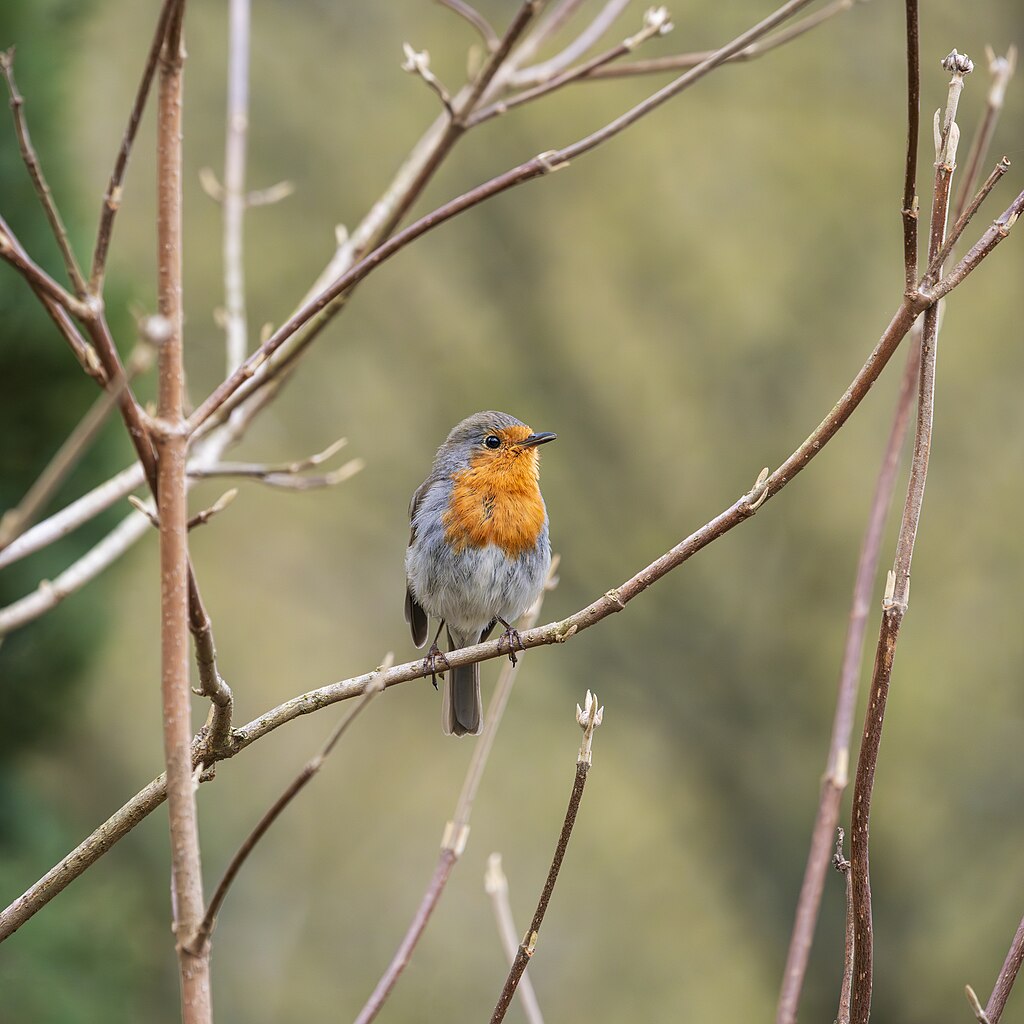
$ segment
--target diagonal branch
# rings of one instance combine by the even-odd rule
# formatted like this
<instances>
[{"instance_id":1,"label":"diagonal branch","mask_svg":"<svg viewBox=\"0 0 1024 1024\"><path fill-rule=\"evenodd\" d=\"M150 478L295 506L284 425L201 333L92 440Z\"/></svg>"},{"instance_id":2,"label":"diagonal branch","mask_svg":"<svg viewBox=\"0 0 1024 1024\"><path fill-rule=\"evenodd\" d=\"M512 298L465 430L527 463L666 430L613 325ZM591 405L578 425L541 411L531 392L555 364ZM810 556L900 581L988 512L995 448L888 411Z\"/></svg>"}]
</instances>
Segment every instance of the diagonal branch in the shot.
<instances>
[{"instance_id":1,"label":"diagonal branch","mask_svg":"<svg viewBox=\"0 0 1024 1024\"><path fill-rule=\"evenodd\" d=\"M6 80L21 154L60 251L70 280L78 297L83 298L86 293L86 285L69 240L68 233L43 172L32 142L23 110L24 100L18 89L14 74L14 47L0 54L0 68Z\"/></svg>"}]
</instances>

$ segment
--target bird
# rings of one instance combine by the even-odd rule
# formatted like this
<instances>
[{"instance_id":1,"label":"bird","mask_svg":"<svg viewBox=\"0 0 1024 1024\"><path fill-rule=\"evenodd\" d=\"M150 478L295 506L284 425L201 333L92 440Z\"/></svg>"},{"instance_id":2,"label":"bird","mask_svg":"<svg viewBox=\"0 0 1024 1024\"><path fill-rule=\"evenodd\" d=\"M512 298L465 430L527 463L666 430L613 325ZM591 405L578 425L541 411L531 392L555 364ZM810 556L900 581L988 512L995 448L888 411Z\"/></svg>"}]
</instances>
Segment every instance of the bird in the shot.
<instances>
[{"instance_id":1,"label":"bird","mask_svg":"<svg viewBox=\"0 0 1024 1024\"><path fill-rule=\"evenodd\" d=\"M513 664L519 636L512 624L540 595L547 577L551 560L548 516L539 485L539 447L557 438L553 432L536 432L514 416L494 410L472 414L455 426L436 452L429 475L413 494L410 505L411 532L405 559L406 581L405 614L416 648L426 645L429 616L441 620L423 666L436 679L439 664L447 669L442 696L442 725L445 735L477 735L482 729L482 711L479 663L451 668L436 642L446 626L449 652L483 641L500 622Z\"/></svg>"}]
</instances>

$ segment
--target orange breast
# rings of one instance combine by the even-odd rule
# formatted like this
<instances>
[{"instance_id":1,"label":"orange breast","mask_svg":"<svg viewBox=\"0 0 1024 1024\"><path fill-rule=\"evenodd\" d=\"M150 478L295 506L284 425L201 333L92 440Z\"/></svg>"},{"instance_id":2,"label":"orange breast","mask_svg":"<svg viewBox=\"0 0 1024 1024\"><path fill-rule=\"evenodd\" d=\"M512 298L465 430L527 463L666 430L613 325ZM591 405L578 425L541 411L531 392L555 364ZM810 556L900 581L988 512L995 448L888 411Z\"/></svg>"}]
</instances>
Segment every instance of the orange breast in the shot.
<instances>
[{"instance_id":1,"label":"orange breast","mask_svg":"<svg viewBox=\"0 0 1024 1024\"><path fill-rule=\"evenodd\" d=\"M510 557L515 557L535 547L544 524L545 514L538 482L538 457L535 449L512 449L494 453L482 453L474 458L469 467L456 473L453 478L453 489L449 507L442 517L446 539L456 551L493 544L499 547Z\"/></svg>"}]
</instances>

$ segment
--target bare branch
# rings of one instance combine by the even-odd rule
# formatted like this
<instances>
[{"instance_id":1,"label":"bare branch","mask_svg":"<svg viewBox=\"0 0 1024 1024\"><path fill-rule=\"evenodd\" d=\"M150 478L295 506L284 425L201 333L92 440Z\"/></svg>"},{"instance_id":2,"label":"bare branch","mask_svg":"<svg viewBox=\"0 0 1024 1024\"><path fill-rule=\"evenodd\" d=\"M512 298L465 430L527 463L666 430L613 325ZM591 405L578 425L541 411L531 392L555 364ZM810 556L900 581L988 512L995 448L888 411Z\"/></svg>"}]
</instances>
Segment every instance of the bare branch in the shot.
<instances>
[{"instance_id":1,"label":"bare branch","mask_svg":"<svg viewBox=\"0 0 1024 1024\"><path fill-rule=\"evenodd\" d=\"M931 446L934 406L936 355L939 325L937 304L925 310L921 347L917 417L911 470L893 570L889 573L867 711L854 788L851 857L852 892L855 918L854 967L851 1012L852 1024L868 1024L873 980L873 935L869 859L869 835L871 800L894 658L902 624L909 602L911 564L922 510ZM955 119L964 76L974 67L968 58L953 51L942 63L951 76L945 114L936 133L936 156L928 255L931 262L942 249L949 204L951 178L955 165L959 131Z\"/></svg>"},{"instance_id":2,"label":"bare branch","mask_svg":"<svg viewBox=\"0 0 1024 1024\"><path fill-rule=\"evenodd\" d=\"M919 205L916 183L919 131L920 97L919 17L917 0L906 0L905 6L906 20L906 49L908 122L904 190L902 209L905 275L905 288L909 291L916 287L918 276L918 227Z\"/></svg>"},{"instance_id":3,"label":"bare branch","mask_svg":"<svg viewBox=\"0 0 1024 1024\"><path fill-rule=\"evenodd\" d=\"M539 899L532 921L511 968L491 1018L491 1024L499 1024L504 1018L520 980L535 951L540 931L559 873L575 822L592 761L591 747L594 730L602 722L604 707L599 707L597 698L588 689L583 710L577 704L577 719L584 732L584 741L578 756L575 778L567 809L550 868Z\"/></svg>"},{"instance_id":4,"label":"bare branch","mask_svg":"<svg viewBox=\"0 0 1024 1024\"><path fill-rule=\"evenodd\" d=\"M834 0L819 10L803 17L787 28L769 36L762 41L753 43L728 58L724 63L742 63L756 59L787 43L796 39L833 17L867 0ZM697 66L713 55L714 51L699 51L646 60L600 66L587 74L588 80L629 77L689 69Z\"/></svg>"},{"instance_id":5,"label":"bare branch","mask_svg":"<svg viewBox=\"0 0 1024 1024\"><path fill-rule=\"evenodd\" d=\"M844 856L843 849L845 834L843 828L838 828L833 862L834 868L844 876L845 892L846 919L844 953L844 965L836 1024L850 1024L852 978L854 967L854 947L855 935L850 863Z\"/></svg>"},{"instance_id":6,"label":"bare branch","mask_svg":"<svg viewBox=\"0 0 1024 1024\"><path fill-rule=\"evenodd\" d=\"M70 243L67 230L61 217L33 146L23 110L24 100L18 89L14 74L14 47L0 54L0 68L6 80L21 154L62 256L70 280L78 297L83 298L86 292L86 285Z\"/></svg>"},{"instance_id":7,"label":"bare branch","mask_svg":"<svg viewBox=\"0 0 1024 1024\"><path fill-rule=\"evenodd\" d=\"M901 380L892 425L879 471L858 560L841 665L831 738L807 862L798 899L776 1015L776 1024L795 1024L821 902L833 839L836 832L842 797L848 783L851 738L858 695L870 598L875 582L886 520L892 504L902 448L906 437L912 401L915 396L920 360L920 319L913 327L907 361Z\"/></svg>"},{"instance_id":8,"label":"bare branch","mask_svg":"<svg viewBox=\"0 0 1024 1024\"><path fill-rule=\"evenodd\" d=\"M189 417L189 429L194 431L243 384L298 330L327 308L377 267L410 242L457 215L501 192L559 169L617 135L684 89L695 83L733 54L768 32L808 4L811 0L789 0L768 17L724 46L705 61L597 131L562 149L545 152L444 204L389 239L352 266L318 295L306 303L280 327L230 376L221 383ZM486 67L473 88L488 80ZM521 7L519 21L528 20L523 12L532 4ZM501 53L500 49L492 56L489 68ZM507 38L514 33L510 27Z\"/></svg>"},{"instance_id":9,"label":"bare branch","mask_svg":"<svg viewBox=\"0 0 1024 1024\"><path fill-rule=\"evenodd\" d=\"M510 967L515 963L518 947L518 940L509 898L509 888L507 878L502 868L500 853L492 853L488 859L484 885L486 893L490 896L500 940ZM523 1011L529 1024L543 1024L543 1017L528 972L524 971L517 989Z\"/></svg>"},{"instance_id":10,"label":"bare branch","mask_svg":"<svg viewBox=\"0 0 1024 1024\"><path fill-rule=\"evenodd\" d=\"M124 178L128 162L155 73L170 18L184 0L163 0L156 27L122 141L103 199L90 275L89 289L93 295L102 294L107 260L114 219L121 203Z\"/></svg>"},{"instance_id":11,"label":"bare branch","mask_svg":"<svg viewBox=\"0 0 1024 1024\"><path fill-rule=\"evenodd\" d=\"M1022 918L1011 944L996 982L985 1009L990 1024L999 1024L1006 1003L1024 959L1024 918Z\"/></svg>"},{"instance_id":12,"label":"bare branch","mask_svg":"<svg viewBox=\"0 0 1024 1024\"><path fill-rule=\"evenodd\" d=\"M997 57L990 46L985 49L990 77L990 86L986 101L986 107L981 124L972 142L967 159L967 168L962 181L955 209L955 217L959 219L974 188L990 145L1003 105L1007 86L1016 69L1017 51L1016 46L1010 46L1005 57Z\"/></svg>"},{"instance_id":13,"label":"bare branch","mask_svg":"<svg viewBox=\"0 0 1024 1024\"><path fill-rule=\"evenodd\" d=\"M449 92L430 69L429 54L426 50L417 52L409 43L403 43L403 48L405 59L401 66L402 70L417 76L438 96L450 119L454 120L456 116Z\"/></svg>"}]
</instances>

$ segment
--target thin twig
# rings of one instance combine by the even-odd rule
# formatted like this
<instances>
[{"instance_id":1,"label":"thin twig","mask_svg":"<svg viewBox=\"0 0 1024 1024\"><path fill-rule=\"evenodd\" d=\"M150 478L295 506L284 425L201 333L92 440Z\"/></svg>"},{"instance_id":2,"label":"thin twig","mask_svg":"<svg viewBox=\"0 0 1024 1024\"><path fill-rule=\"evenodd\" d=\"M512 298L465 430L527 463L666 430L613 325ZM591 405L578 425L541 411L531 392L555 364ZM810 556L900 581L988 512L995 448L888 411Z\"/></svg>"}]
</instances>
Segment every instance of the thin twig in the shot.
<instances>
[{"instance_id":1,"label":"thin twig","mask_svg":"<svg viewBox=\"0 0 1024 1024\"><path fill-rule=\"evenodd\" d=\"M753 515L766 502L776 495L819 454L860 404L929 300L920 293L905 297L871 354L835 406L803 443L771 474L764 470L752 489L707 523L621 585L568 618L520 633L523 650L563 642L618 611L673 569ZM282 725L337 702L360 695L371 678L370 674L363 674L308 692L279 705L233 733L230 747L210 760L229 758ZM8 937L105 852L105 848L92 857L81 857L76 850L0 914L0 941ZM507 656L507 646L497 639L446 655L452 667ZM385 687L425 677L422 658L390 669L383 679ZM951 289L977 268L998 242L993 242L982 252L974 257ZM1024 206L1023 192L1003 217ZM135 514L134 518L144 531L147 520Z\"/></svg>"},{"instance_id":2,"label":"thin twig","mask_svg":"<svg viewBox=\"0 0 1024 1024\"><path fill-rule=\"evenodd\" d=\"M1006 1003L1024 959L1024 917L1019 924L992 992L984 1010L991 1024L999 1024Z\"/></svg>"},{"instance_id":3,"label":"thin twig","mask_svg":"<svg viewBox=\"0 0 1024 1024\"><path fill-rule=\"evenodd\" d=\"M843 828L838 828L833 861L833 865L844 877L846 915L845 922L844 965L836 1024L850 1024L852 978L854 966L854 946L855 936L850 863L844 856L843 849L845 834Z\"/></svg>"},{"instance_id":4,"label":"thin twig","mask_svg":"<svg viewBox=\"0 0 1024 1024\"><path fill-rule=\"evenodd\" d=\"M255 847L289 804L320 770L337 743L359 715L383 688L371 684L357 703L336 725L321 749L304 767L260 819L232 857L213 895L198 927L187 943L189 950L196 954L207 948L219 913L230 887ZM388 667L394 659L389 654L377 673Z\"/></svg>"},{"instance_id":5,"label":"thin twig","mask_svg":"<svg viewBox=\"0 0 1024 1024\"><path fill-rule=\"evenodd\" d=\"M905 289L910 290L916 287L918 276L918 228L919 206L916 183L917 163L919 143L920 93L919 19L918 0L905 0L906 39L907 99L907 138L904 189L902 209L905 275Z\"/></svg>"},{"instance_id":6,"label":"thin twig","mask_svg":"<svg viewBox=\"0 0 1024 1024\"><path fill-rule=\"evenodd\" d=\"M450 875L466 846L470 829L469 823L474 799L516 677L513 663L507 662L502 668L493 697L488 707L482 732L475 746L452 819L446 824L436 866L419 905L393 957L358 1015L355 1024L367 1024L376 1018L409 961L443 893ZM553 588L557 581L555 577L558 561L557 556L553 559L545 589L523 616L519 624L523 629L530 629L538 619L546 590Z\"/></svg>"},{"instance_id":7,"label":"thin twig","mask_svg":"<svg viewBox=\"0 0 1024 1024\"><path fill-rule=\"evenodd\" d=\"M583 709L577 704L577 720L584 732L584 739L577 758L576 773L567 809L550 868L529 928L521 944L502 990L491 1018L491 1024L499 1024L504 1018L520 980L535 951L540 931L572 833L592 761L592 743L594 731L603 719L604 707L600 706L596 695L588 690Z\"/></svg>"},{"instance_id":8,"label":"thin twig","mask_svg":"<svg viewBox=\"0 0 1024 1024\"><path fill-rule=\"evenodd\" d=\"M500 100L480 109L466 119L466 127L472 127L530 101L537 99L584 77L595 68L611 62L632 51L648 39L669 32L673 26L664 7L648 9L642 29L624 41L583 63L567 70L531 88L522 91L506 99Z\"/></svg>"},{"instance_id":9,"label":"thin twig","mask_svg":"<svg viewBox=\"0 0 1024 1024\"><path fill-rule=\"evenodd\" d=\"M870 598L875 583L886 519L891 508L902 448L906 437L912 402L916 396L920 354L920 319L912 330L907 360L901 380L892 424L878 474L858 560L840 670L830 744L806 866L799 894L776 1013L776 1024L795 1024L823 894L832 845L837 826L842 797L848 783L851 738L858 695Z\"/></svg>"},{"instance_id":10,"label":"thin twig","mask_svg":"<svg viewBox=\"0 0 1024 1024\"><path fill-rule=\"evenodd\" d=\"M490 896L500 940L510 967L515 963L518 947L518 933L516 929L510 903L508 880L502 868L500 853L492 853L488 859L484 884L486 893ZM528 971L524 971L517 989L523 1011L530 1024L543 1024L543 1016Z\"/></svg>"},{"instance_id":11,"label":"thin twig","mask_svg":"<svg viewBox=\"0 0 1024 1024\"><path fill-rule=\"evenodd\" d=\"M18 89L14 74L14 47L0 54L0 68L6 80L21 154L62 256L69 278L78 297L83 298L86 293L86 284L71 246L67 230L53 197L33 145L23 110L24 100Z\"/></svg>"},{"instance_id":12,"label":"thin twig","mask_svg":"<svg viewBox=\"0 0 1024 1024\"><path fill-rule=\"evenodd\" d=\"M725 45L705 61L590 135L562 149L545 152L446 203L390 238L352 266L318 295L306 303L267 339L237 370L214 389L189 418L189 430L194 431L268 360L282 344L377 267L415 239L466 210L506 190L559 169L617 135L686 88L698 81L728 58L806 6L811 0L789 0L772 14ZM492 55L491 64L500 53ZM479 82L487 77L482 72Z\"/></svg>"},{"instance_id":13,"label":"thin twig","mask_svg":"<svg viewBox=\"0 0 1024 1024\"><path fill-rule=\"evenodd\" d=\"M7 223L0 217L0 258L15 268L35 291L40 292L53 302L75 317L84 320L94 316L94 311L88 302L75 296L69 292L31 258Z\"/></svg>"},{"instance_id":14,"label":"thin twig","mask_svg":"<svg viewBox=\"0 0 1024 1024\"><path fill-rule=\"evenodd\" d=\"M967 168L963 177L954 211L954 218L959 219L974 188L990 145L1004 102L1006 88L1016 69L1017 51L1016 46L1010 46L1005 57L997 57L991 47L985 47L990 79L990 87L987 95L985 112L971 145L967 160Z\"/></svg>"},{"instance_id":15,"label":"thin twig","mask_svg":"<svg viewBox=\"0 0 1024 1024\"><path fill-rule=\"evenodd\" d=\"M184 0L164 0L162 5L141 78L114 166L104 194L91 269L89 288L94 296L102 293L113 223L121 204L126 169L147 99L150 92L170 19Z\"/></svg>"},{"instance_id":16,"label":"thin twig","mask_svg":"<svg viewBox=\"0 0 1024 1024\"><path fill-rule=\"evenodd\" d=\"M756 59L798 38L833 17L867 0L834 0L819 10L805 16L786 28L746 47L728 58L725 64L742 63ZM594 69L585 77L590 80L617 78L684 70L695 67L710 57L714 51L698 51L625 63L611 64Z\"/></svg>"},{"instance_id":17,"label":"thin twig","mask_svg":"<svg viewBox=\"0 0 1024 1024\"><path fill-rule=\"evenodd\" d=\"M921 348L917 418L910 476L893 569L888 577L869 700L854 789L851 844L852 886L855 921L855 965L851 1013L852 1024L868 1024L873 982L873 934L869 858L869 835L871 800L894 658L903 620L909 603L911 563L921 516L931 448L939 310L935 304L925 311ZM951 76L945 114L936 135L936 158L928 252L929 262L939 253L943 244L959 131L955 119L964 76L973 68L969 59L954 50L942 63Z\"/></svg>"}]
</instances>

